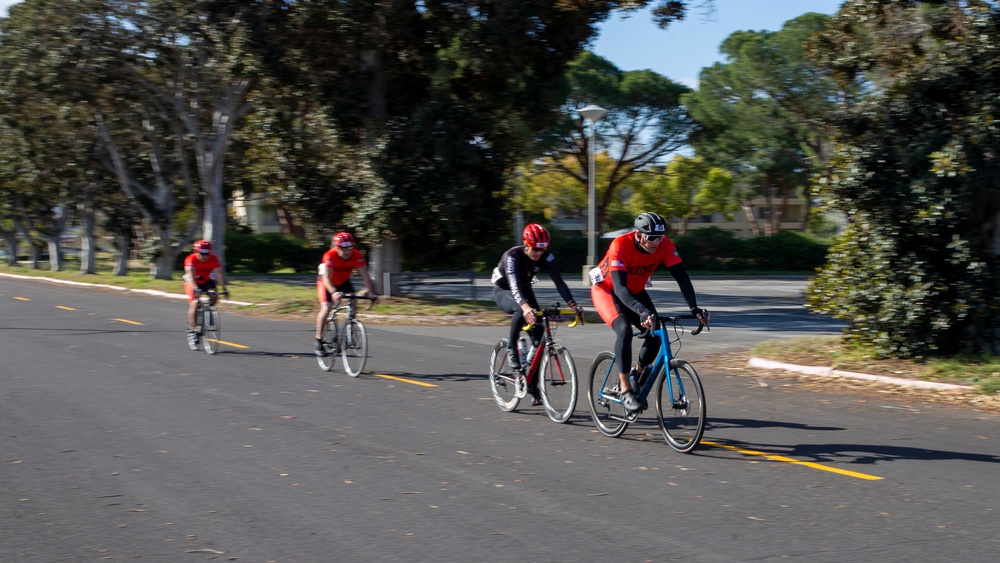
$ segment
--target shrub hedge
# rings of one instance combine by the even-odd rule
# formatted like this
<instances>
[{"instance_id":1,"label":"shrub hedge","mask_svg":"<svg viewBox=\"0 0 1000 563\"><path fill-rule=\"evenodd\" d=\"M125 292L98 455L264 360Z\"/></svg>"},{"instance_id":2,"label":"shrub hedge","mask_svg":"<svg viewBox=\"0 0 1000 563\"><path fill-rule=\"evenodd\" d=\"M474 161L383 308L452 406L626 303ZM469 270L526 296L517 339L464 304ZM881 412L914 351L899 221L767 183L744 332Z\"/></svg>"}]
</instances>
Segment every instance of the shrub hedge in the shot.
<instances>
[{"instance_id":1,"label":"shrub hedge","mask_svg":"<svg viewBox=\"0 0 1000 563\"><path fill-rule=\"evenodd\" d=\"M689 234L671 236L689 271L708 272L813 272L824 263L828 245L801 233L788 231L769 236L743 239L730 232L714 227L693 230ZM313 273L325 248L316 247L300 240L275 234L246 234L230 231L226 236L228 271L234 273L265 273L289 267L299 273ZM575 275L586 262L587 242L585 237L573 237L559 231L553 231L553 248L564 274ZM493 246L463 262L464 268L487 272L491 270L503 251L514 245L493 240ZM455 264L423 264L430 271L457 268ZM610 239L598 239L598 258L602 256L610 243Z\"/></svg>"}]
</instances>

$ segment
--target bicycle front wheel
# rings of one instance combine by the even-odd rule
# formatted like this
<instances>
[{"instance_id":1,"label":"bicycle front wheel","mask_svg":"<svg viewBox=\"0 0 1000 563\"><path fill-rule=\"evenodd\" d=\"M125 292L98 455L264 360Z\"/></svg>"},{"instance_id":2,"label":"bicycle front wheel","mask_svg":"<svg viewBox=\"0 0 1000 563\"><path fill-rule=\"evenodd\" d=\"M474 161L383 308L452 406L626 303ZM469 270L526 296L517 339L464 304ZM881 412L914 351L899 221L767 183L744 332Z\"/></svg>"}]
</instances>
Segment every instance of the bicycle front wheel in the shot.
<instances>
[{"instance_id":1,"label":"bicycle front wheel","mask_svg":"<svg viewBox=\"0 0 1000 563\"><path fill-rule=\"evenodd\" d=\"M341 348L345 371L352 377L358 377L364 368L368 357L368 345L366 329L358 319L351 319L346 322L341 335Z\"/></svg>"},{"instance_id":2,"label":"bicycle front wheel","mask_svg":"<svg viewBox=\"0 0 1000 563\"><path fill-rule=\"evenodd\" d=\"M682 453L689 453L697 447L702 437L706 418L706 403L702 384L696 371L688 362L681 360L672 360L670 369L666 371L666 377L660 377L658 384L656 406L657 416L664 439L675 450Z\"/></svg>"},{"instance_id":3,"label":"bicycle front wheel","mask_svg":"<svg viewBox=\"0 0 1000 563\"><path fill-rule=\"evenodd\" d=\"M547 415L553 422L564 423L570 419L574 413L577 402L577 383L578 379L574 362L568 350L561 346L555 345L550 354L547 349L541 361L539 377L539 389Z\"/></svg>"},{"instance_id":4,"label":"bicycle front wheel","mask_svg":"<svg viewBox=\"0 0 1000 563\"><path fill-rule=\"evenodd\" d=\"M603 434L610 437L618 437L628 428L627 413L619 397L619 373L613 353L606 351L600 353L595 359L590 370L588 388L588 399L592 418L599 431Z\"/></svg>"},{"instance_id":5,"label":"bicycle front wheel","mask_svg":"<svg viewBox=\"0 0 1000 563\"><path fill-rule=\"evenodd\" d=\"M325 356L317 356L317 360L320 367L325 371L330 371L333 369L336 359L339 354L338 343L338 337L334 327L336 327L335 320L331 319L327 324L322 335L322 345L325 352Z\"/></svg>"},{"instance_id":6,"label":"bicycle front wheel","mask_svg":"<svg viewBox=\"0 0 1000 563\"><path fill-rule=\"evenodd\" d=\"M204 310L203 317L209 322L203 322L203 338L204 349L206 353L213 355L218 351L221 340L221 316L216 308L211 307Z\"/></svg>"},{"instance_id":7,"label":"bicycle front wheel","mask_svg":"<svg viewBox=\"0 0 1000 563\"><path fill-rule=\"evenodd\" d=\"M508 362L507 349L508 339L502 337L495 344L491 355L489 377L492 393L496 403L501 410L508 412L513 410L518 406L520 399L517 394L518 374L512 371Z\"/></svg>"}]
</instances>

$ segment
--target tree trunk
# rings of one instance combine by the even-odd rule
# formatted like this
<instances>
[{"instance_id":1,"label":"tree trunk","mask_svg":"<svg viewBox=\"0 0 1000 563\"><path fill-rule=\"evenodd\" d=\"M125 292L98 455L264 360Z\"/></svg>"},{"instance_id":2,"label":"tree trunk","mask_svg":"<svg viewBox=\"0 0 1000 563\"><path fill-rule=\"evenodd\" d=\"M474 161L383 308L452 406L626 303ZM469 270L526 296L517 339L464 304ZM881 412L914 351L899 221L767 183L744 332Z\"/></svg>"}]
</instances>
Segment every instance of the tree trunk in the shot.
<instances>
[{"instance_id":1,"label":"tree trunk","mask_svg":"<svg viewBox=\"0 0 1000 563\"><path fill-rule=\"evenodd\" d=\"M115 258L112 275L117 276L126 276L128 273L128 265L131 248L131 238L123 233L119 233L115 238L116 242L115 247Z\"/></svg>"},{"instance_id":2,"label":"tree trunk","mask_svg":"<svg viewBox=\"0 0 1000 563\"><path fill-rule=\"evenodd\" d=\"M387 237L378 244L371 248L369 259L369 274L373 277L377 291L381 294L387 293L384 283L384 273L397 273L401 271L401 242L396 237ZM393 288L392 295L397 295L397 290Z\"/></svg>"},{"instance_id":3,"label":"tree trunk","mask_svg":"<svg viewBox=\"0 0 1000 563\"><path fill-rule=\"evenodd\" d=\"M95 214L93 207L89 202L81 202L78 206L78 210L83 229L81 237L81 255L80 274L96 274L96 259L95 255L96 249L94 242Z\"/></svg>"},{"instance_id":4,"label":"tree trunk","mask_svg":"<svg viewBox=\"0 0 1000 563\"><path fill-rule=\"evenodd\" d=\"M754 209L751 203L747 201L742 201L740 206L747 219L751 234L754 237L760 236L760 226L754 213Z\"/></svg>"},{"instance_id":5,"label":"tree trunk","mask_svg":"<svg viewBox=\"0 0 1000 563\"><path fill-rule=\"evenodd\" d=\"M13 230L10 231L0 230L0 238L2 238L5 244L7 253L6 256L5 261L8 266L16 266L17 262L18 242L17 232Z\"/></svg>"}]
</instances>

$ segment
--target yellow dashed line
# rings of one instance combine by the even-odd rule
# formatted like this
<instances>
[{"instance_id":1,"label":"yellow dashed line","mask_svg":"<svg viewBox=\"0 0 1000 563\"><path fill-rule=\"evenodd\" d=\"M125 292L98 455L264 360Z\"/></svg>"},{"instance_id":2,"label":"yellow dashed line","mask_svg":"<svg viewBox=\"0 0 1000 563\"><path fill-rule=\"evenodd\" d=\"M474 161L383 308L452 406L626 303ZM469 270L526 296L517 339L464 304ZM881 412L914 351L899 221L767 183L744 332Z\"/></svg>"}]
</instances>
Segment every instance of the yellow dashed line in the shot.
<instances>
[{"instance_id":1,"label":"yellow dashed line","mask_svg":"<svg viewBox=\"0 0 1000 563\"><path fill-rule=\"evenodd\" d=\"M61 309L69 311L76 311L76 309L71 307L63 306L55 306L55 308Z\"/></svg>"},{"instance_id":2,"label":"yellow dashed line","mask_svg":"<svg viewBox=\"0 0 1000 563\"><path fill-rule=\"evenodd\" d=\"M125 323L135 325L143 325L143 323L120 318L112 318L111 320Z\"/></svg>"},{"instance_id":3,"label":"yellow dashed line","mask_svg":"<svg viewBox=\"0 0 1000 563\"><path fill-rule=\"evenodd\" d=\"M24 301L29 301L32 299L21 297L19 297L15 296L14 299Z\"/></svg>"},{"instance_id":4,"label":"yellow dashed line","mask_svg":"<svg viewBox=\"0 0 1000 563\"><path fill-rule=\"evenodd\" d=\"M430 387L438 387L438 385L415 380L384 374L375 373L371 375L378 377L398 381L419 386Z\"/></svg>"},{"instance_id":5,"label":"yellow dashed line","mask_svg":"<svg viewBox=\"0 0 1000 563\"><path fill-rule=\"evenodd\" d=\"M699 443L710 446L735 451L747 455L760 456L770 460L784 462L809 467L815 469L839 474L866 480L882 480L882 477L862 473L839 469L812 462L808 462L797 460L783 456L769 454L762 452L740 448L735 446L727 445L704 440Z\"/></svg>"},{"instance_id":6,"label":"yellow dashed line","mask_svg":"<svg viewBox=\"0 0 1000 563\"><path fill-rule=\"evenodd\" d=\"M248 346L220 340L206 338L206 340L233 347L243 349L249 349L250 347Z\"/></svg>"}]
</instances>

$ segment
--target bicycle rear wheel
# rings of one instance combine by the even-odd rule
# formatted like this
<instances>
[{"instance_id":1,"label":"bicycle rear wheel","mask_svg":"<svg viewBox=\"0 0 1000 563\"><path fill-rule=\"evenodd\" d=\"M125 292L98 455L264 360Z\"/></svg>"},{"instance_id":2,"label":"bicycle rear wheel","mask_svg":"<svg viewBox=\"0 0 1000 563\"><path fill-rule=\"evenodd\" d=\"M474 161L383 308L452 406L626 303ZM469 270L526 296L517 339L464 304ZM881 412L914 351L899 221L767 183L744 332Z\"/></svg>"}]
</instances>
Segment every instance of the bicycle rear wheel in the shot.
<instances>
[{"instance_id":1,"label":"bicycle rear wheel","mask_svg":"<svg viewBox=\"0 0 1000 563\"><path fill-rule=\"evenodd\" d=\"M685 453L693 451L698 445L703 434L706 417L706 403L701 381L693 366L683 360L673 360L665 375L670 378L668 382L666 377L660 377L658 384L656 406L657 416L663 436L668 444L678 452Z\"/></svg>"},{"instance_id":2,"label":"bicycle rear wheel","mask_svg":"<svg viewBox=\"0 0 1000 563\"><path fill-rule=\"evenodd\" d=\"M364 325L358 319L349 319L345 324L341 336L341 348L345 371L352 377L358 377L364 368L367 360L368 350L367 334Z\"/></svg>"},{"instance_id":3,"label":"bicycle rear wheel","mask_svg":"<svg viewBox=\"0 0 1000 563\"><path fill-rule=\"evenodd\" d=\"M592 418L599 431L603 434L610 437L618 437L628 428L627 413L619 397L619 373L613 353L606 351L600 353L595 359L590 370L588 388L588 399Z\"/></svg>"},{"instance_id":4,"label":"bicycle rear wheel","mask_svg":"<svg viewBox=\"0 0 1000 563\"><path fill-rule=\"evenodd\" d=\"M558 423L564 423L570 419L574 413L577 402L577 383L578 379L574 362L568 350L561 346L555 345L550 354L547 349L541 361L539 376L539 388L546 411L551 420Z\"/></svg>"},{"instance_id":5,"label":"bicycle rear wheel","mask_svg":"<svg viewBox=\"0 0 1000 563\"><path fill-rule=\"evenodd\" d=\"M508 361L507 351L508 339L502 337L494 344L490 361L489 379L493 396L498 407L504 411L512 411L518 406L520 399L517 393L518 375L511 370Z\"/></svg>"},{"instance_id":6,"label":"bicycle rear wheel","mask_svg":"<svg viewBox=\"0 0 1000 563\"><path fill-rule=\"evenodd\" d=\"M322 339L322 344L326 354L323 357L317 356L317 360L320 367L325 371L330 371L333 369L336 359L339 354L338 343L338 337L335 329L336 325L336 321L332 319L327 324L323 332Z\"/></svg>"},{"instance_id":7,"label":"bicycle rear wheel","mask_svg":"<svg viewBox=\"0 0 1000 563\"><path fill-rule=\"evenodd\" d=\"M209 322L203 322L203 333L202 340L205 352L213 356L218 351L221 340L221 316L215 307L208 307L203 312L204 317Z\"/></svg>"}]
</instances>

